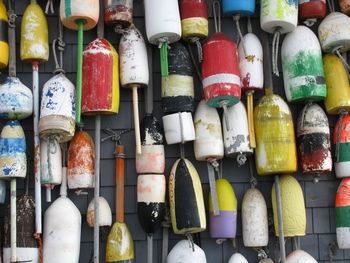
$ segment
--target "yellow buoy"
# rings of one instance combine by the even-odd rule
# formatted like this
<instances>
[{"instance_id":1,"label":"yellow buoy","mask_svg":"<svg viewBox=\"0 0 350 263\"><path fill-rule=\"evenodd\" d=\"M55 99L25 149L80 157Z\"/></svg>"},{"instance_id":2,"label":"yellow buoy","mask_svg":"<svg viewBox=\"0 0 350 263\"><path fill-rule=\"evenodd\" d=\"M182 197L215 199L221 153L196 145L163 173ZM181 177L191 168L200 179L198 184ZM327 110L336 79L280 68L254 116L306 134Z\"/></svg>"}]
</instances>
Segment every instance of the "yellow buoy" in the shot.
<instances>
[{"instance_id":1,"label":"yellow buoy","mask_svg":"<svg viewBox=\"0 0 350 263\"><path fill-rule=\"evenodd\" d=\"M256 163L256 168L259 175L264 175L284 173L292 173L297 171L297 159L295 139L293 120L289 107L285 101L278 95L271 94L263 97L260 100L254 111L254 124L256 128L256 138L257 144L255 157Z\"/></svg>"},{"instance_id":2,"label":"yellow buoy","mask_svg":"<svg viewBox=\"0 0 350 263\"><path fill-rule=\"evenodd\" d=\"M6 7L2 0L0 0L0 69L4 68L8 65L9 55L8 33L8 19Z\"/></svg>"},{"instance_id":3,"label":"yellow buoy","mask_svg":"<svg viewBox=\"0 0 350 263\"><path fill-rule=\"evenodd\" d=\"M306 213L303 194L302 189L300 185L296 179L290 175L284 175L280 177L281 196L282 204L282 210L284 230L284 237L302 236L306 235ZM275 183L272 188L272 201L274 220L274 224L276 236L279 236L277 205L276 200L276 196Z\"/></svg>"},{"instance_id":4,"label":"yellow buoy","mask_svg":"<svg viewBox=\"0 0 350 263\"><path fill-rule=\"evenodd\" d=\"M350 93L349 80L346 71L342 62L336 55L328 54L323 57L324 69L327 91L327 96L324 101L326 110L328 114L338 114L340 109L350 110Z\"/></svg>"},{"instance_id":5,"label":"yellow buoy","mask_svg":"<svg viewBox=\"0 0 350 263\"><path fill-rule=\"evenodd\" d=\"M48 60L49 56L48 28L47 20L41 7L37 4L35 0L32 0L30 4L25 11L22 19L21 30L20 53L20 57L22 61L26 62L30 62L35 61L44 62Z\"/></svg>"}]
</instances>

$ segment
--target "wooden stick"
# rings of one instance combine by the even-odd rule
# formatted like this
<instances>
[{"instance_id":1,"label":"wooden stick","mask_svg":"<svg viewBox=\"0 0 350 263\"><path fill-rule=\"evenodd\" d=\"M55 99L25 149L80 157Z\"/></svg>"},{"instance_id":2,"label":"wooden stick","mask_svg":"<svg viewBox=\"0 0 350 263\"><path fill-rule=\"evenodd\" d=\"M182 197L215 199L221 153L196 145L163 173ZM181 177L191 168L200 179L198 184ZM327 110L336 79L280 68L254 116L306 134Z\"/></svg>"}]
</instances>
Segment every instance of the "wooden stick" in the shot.
<instances>
[{"instance_id":1,"label":"wooden stick","mask_svg":"<svg viewBox=\"0 0 350 263\"><path fill-rule=\"evenodd\" d=\"M249 134L250 142L250 147L252 148L256 148L255 132L254 121L254 114L253 97L253 93L251 92L250 91L247 95L248 121Z\"/></svg>"},{"instance_id":2,"label":"wooden stick","mask_svg":"<svg viewBox=\"0 0 350 263\"><path fill-rule=\"evenodd\" d=\"M116 221L121 223L124 222L124 157L125 159L124 152L124 146L118 145L117 145L115 150L116 164Z\"/></svg>"},{"instance_id":3,"label":"wooden stick","mask_svg":"<svg viewBox=\"0 0 350 263\"><path fill-rule=\"evenodd\" d=\"M137 85L133 85L132 87L133 101L134 120L135 138L136 150L137 154L141 154L142 153L141 146L140 127L139 126L139 118L138 99L138 93L137 91L138 87Z\"/></svg>"}]
</instances>

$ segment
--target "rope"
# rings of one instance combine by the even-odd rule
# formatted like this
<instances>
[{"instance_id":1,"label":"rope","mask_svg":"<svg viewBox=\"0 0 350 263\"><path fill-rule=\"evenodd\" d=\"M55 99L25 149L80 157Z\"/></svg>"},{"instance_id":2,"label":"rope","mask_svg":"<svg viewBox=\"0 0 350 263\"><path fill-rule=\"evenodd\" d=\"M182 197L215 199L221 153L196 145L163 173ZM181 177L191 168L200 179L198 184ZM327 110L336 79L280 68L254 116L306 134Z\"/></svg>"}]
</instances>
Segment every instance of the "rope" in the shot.
<instances>
[{"instance_id":1,"label":"rope","mask_svg":"<svg viewBox=\"0 0 350 263\"><path fill-rule=\"evenodd\" d=\"M339 117L339 122L337 132L336 149L336 158L337 162L339 162L339 158L340 144L340 138L342 122L343 118L347 113L344 109L340 109L342 110L339 110L340 118Z\"/></svg>"},{"instance_id":2,"label":"rope","mask_svg":"<svg viewBox=\"0 0 350 263\"><path fill-rule=\"evenodd\" d=\"M195 252L195 248L193 238L191 234L186 234L187 239L189 243L189 247L192 248L192 251Z\"/></svg>"},{"instance_id":3,"label":"rope","mask_svg":"<svg viewBox=\"0 0 350 263\"><path fill-rule=\"evenodd\" d=\"M43 263L43 246L41 237L40 233L35 233L34 236L34 238L38 241L39 245L39 263Z\"/></svg>"},{"instance_id":4,"label":"rope","mask_svg":"<svg viewBox=\"0 0 350 263\"><path fill-rule=\"evenodd\" d=\"M214 21L215 29L216 33L221 32L221 11L220 2L218 0L214 0L212 5L214 17Z\"/></svg>"},{"instance_id":5,"label":"rope","mask_svg":"<svg viewBox=\"0 0 350 263\"><path fill-rule=\"evenodd\" d=\"M193 37L189 39L190 43L195 44L197 48L197 53L199 62L201 63L203 59L203 54L201 42L198 40L201 40L197 37Z\"/></svg>"},{"instance_id":6,"label":"rope","mask_svg":"<svg viewBox=\"0 0 350 263\"><path fill-rule=\"evenodd\" d=\"M48 0L45 10L45 12L47 15L50 8L51 14L54 14L54 9L53 0Z\"/></svg>"},{"instance_id":7,"label":"rope","mask_svg":"<svg viewBox=\"0 0 350 263\"><path fill-rule=\"evenodd\" d=\"M350 79L350 67L346 60L341 54L339 50L341 50L339 49L344 47L342 46L339 46L335 47L332 51L332 53L335 53L341 60L346 70L348 76Z\"/></svg>"},{"instance_id":8,"label":"rope","mask_svg":"<svg viewBox=\"0 0 350 263\"><path fill-rule=\"evenodd\" d=\"M192 63L195 69L196 74L200 82L202 83L202 79L200 71L198 65L195 60L195 59L190 43L188 43L188 48ZM203 89L202 90L203 92Z\"/></svg>"},{"instance_id":9,"label":"rope","mask_svg":"<svg viewBox=\"0 0 350 263\"><path fill-rule=\"evenodd\" d=\"M306 19L303 23L308 27L312 27L317 21L317 19L315 18L308 18L310 19Z\"/></svg>"},{"instance_id":10,"label":"rope","mask_svg":"<svg viewBox=\"0 0 350 263\"><path fill-rule=\"evenodd\" d=\"M247 29L248 33L252 33L252 25L250 16L248 16L247 19Z\"/></svg>"},{"instance_id":11,"label":"rope","mask_svg":"<svg viewBox=\"0 0 350 263\"><path fill-rule=\"evenodd\" d=\"M244 42L244 38L242 32L240 28L240 14L236 15L233 16L234 23L235 21L237 31L239 36L240 42L241 42L243 46L244 56L245 57L247 56L247 52L246 47Z\"/></svg>"},{"instance_id":12,"label":"rope","mask_svg":"<svg viewBox=\"0 0 350 263\"><path fill-rule=\"evenodd\" d=\"M47 154L48 170L49 178L52 178L52 169L51 158L51 154L55 154L57 152L57 148L56 143L58 140L58 136L56 135L52 135L48 137Z\"/></svg>"},{"instance_id":13,"label":"rope","mask_svg":"<svg viewBox=\"0 0 350 263\"><path fill-rule=\"evenodd\" d=\"M223 169L223 164L222 166L223 160L220 160L219 164L218 179L222 179L223 178L223 174L222 176L223 173L222 171Z\"/></svg>"},{"instance_id":14,"label":"rope","mask_svg":"<svg viewBox=\"0 0 350 263\"><path fill-rule=\"evenodd\" d=\"M237 155L236 160L237 162L239 167L245 164L247 160L246 154L245 154L241 152Z\"/></svg>"},{"instance_id":15,"label":"rope","mask_svg":"<svg viewBox=\"0 0 350 263\"><path fill-rule=\"evenodd\" d=\"M58 32L59 30L58 36L57 38L53 40L52 48L53 52L54 59L55 63L55 69L53 73L55 74L62 73L64 74L65 72L63 69L63 54L66 45L63 39L63 26L60 19L58 17ZM59 62L58 60L56 52L56 47L59 52Z\"/></svg>"},{"instance_id":16,"label":"rope","mask_svg":"<svg viewBox=\"0 0 350 263\"><path fill-rule=\"evenodd\" d=\"M257 252L258 256L258 260L266 259L268 258L268 254L267 253L264 249L260 248L252 248Z\"/></svg>"},{"instance_id":17,"label":"rope","mask_svg":"<svg viewBox=\"0 0 350 263\"><path fill-rule=\"evenodd\" d=\"M334 1L333 0L329 0L327 1L328 5L328 6L331 12L335 12Z\"/></svg>"},{"instance_id":18,"label":"rope","mask_svg":"<svg viewBox=\"0 0 350 263\"><path fill-rule=\"evenodd\" d=\"M276 30L274 34L272 45L272 67L273 73L277 76L279 76L278 63L278 55L279 49L280 33L279 28L276 28Z\"/></svg>"},{"instance_id":19,"label":"rope","mask_svg":"<svg viewBox=\"0 0 350 263\"><path fill-rule=\"evenodd\" d=\"M257 179L254 176L252 161L251 157L249 160L249 168L250 176L250 180L249 180L251 188L254 189L257 187L258 183Z\"/></svg>"}]
</instances>

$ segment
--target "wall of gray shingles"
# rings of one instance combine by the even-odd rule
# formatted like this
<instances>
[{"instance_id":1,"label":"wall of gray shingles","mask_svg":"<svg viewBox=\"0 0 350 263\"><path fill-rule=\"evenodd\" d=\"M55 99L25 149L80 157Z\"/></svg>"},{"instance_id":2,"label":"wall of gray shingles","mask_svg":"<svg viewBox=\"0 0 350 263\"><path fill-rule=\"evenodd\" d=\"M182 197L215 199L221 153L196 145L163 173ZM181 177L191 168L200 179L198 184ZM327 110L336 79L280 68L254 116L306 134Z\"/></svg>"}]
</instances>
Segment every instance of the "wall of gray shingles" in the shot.
<instances>
[{"instance_id":1,"label":"wall of gray shingles","mask_svg":"<svg viewBox=\"0 0 350 263\"><path fill-rule=\"evenodd\" d=\"M330 262L329 251L329 245L336 240L335 231L335 215L334 204L336 189L340 182L333 174L322 175L319 183L315 184L311 176L305 176L298 173L296 177L303 188L307 215L307 235L301 238L301 248L307 251L320 262ZM125 204L126 222L131 230L135 246L136 262L144 262L147 251L147 245L146 236L138 221L136 207L136 186L135 155L133 133L128 133L121 139L126 147L126 169ZM115 187L114 160L113 156L114 146L110 140L101 144L101 195L106 198L112 209L114 221L115 211ZM89 190L87 195L76 196L72 191L68 195L81 212L83 220L80 259L80 263L88 263L93 249L93 229L88 227L86 223L86 213L87 205L93 197L93 191ZM223 163L223 176L231 182L235 190L238 202L238 210L240 211L243 194L249 187L249 166L237 167L233 160L225 159ZM114 116L102 116L102 128L122 129L133 128L131 94L129 90L121 89L121 96L120 113ZM200 234L201 245L206 253L208 263L226 262L235 250L230 242L226 242L221 245L216 244L216 240L210 239L207 231ZM25 85L31 88L31 66L20 61L19 56L19 46L21 17L29 1L19 0L15 2L15 11L18 16L17 23L17 68L18 76ZM76 56L76 32L65 28L64 33L66 44L64 59L64 65L68 78L75 82ZM155 116L160 120L162 115L160 96L160 71L158 50L153 46L154 112ZM32 118L27 118L21 122L26 132L28 155L30 162L29 173L31 192L33 196L33 145ZM194 161L193 143L188 143L185 148L187 157L194 163L201 177L206 204L209 190L206 167L205 163ZM270 218L272 217L270 193L273 181L272 176L262 177L255 174L259 181L258 187L262 192L268 205ZM240 213L238 215L238 227L237 250L245 255L249 262L257 262L257 257L255 251L244 247L242 242ZM145 37L145 30L143 4L142 0L134 0L134 21ZM53 58L51 52L49 62L40 65L40 88L51 77L54 66ZM179 156L179 146L166 146L166 173L167 177L172 165ZM50 44L56 38L57 30L57 14L59 1L55 0L55 14L47 16L49 27ZM231 18L225 16L222 20L222 30L237 42L238 38ZM161 230L154 235L154 262L161 262L161 253L162 239ZM332 262L350 262L350 251L337 250ZM279 253L276 249L277 241L273 234L271 225L269 249L270 256L274 258ZM106 26L105 31L105 37L117 48L118 38L113 29ZM84 129L94 136L94 117L83 117ZM278 78L274 77L275 92L285 98L282 76ZM96 28L84 33L84 44L91 42L96 36ZM104 249L107 230L101 233L101 262L104 262ZM144 114L144 94L140 91L139 102L141 119ZM257 35L261 32L257 15L253 19L253 30ZM295 121L303 105L291 105L293 116ZM212 17L211 0L207 0L210 11L210 35L215 31ZM171 234L169 248L183 237ZM196 77L196 102L200 99L200 86ZM337 118L329 115L330 125L333 129ZM45 194L43 190L43 213L49 205L45 200ZM286 241L287 254L292 248L291 239ZM20 180L17 193L22 193L24 182ZM246 33L246 20L242 19L242 31ZM6 69L0 76L0 84L7 74ZM58 188L53 191L53 200L59 195ZM38 3L44 8L47 2L42 0ZM3 217L4 204L0 208L0 216ZM255 97L256 102L263 93L258 93ZM4 126L4 121L0 120L0 127ZM317 26L311 28L316 32Z\"/></svg>"}]
</instances>

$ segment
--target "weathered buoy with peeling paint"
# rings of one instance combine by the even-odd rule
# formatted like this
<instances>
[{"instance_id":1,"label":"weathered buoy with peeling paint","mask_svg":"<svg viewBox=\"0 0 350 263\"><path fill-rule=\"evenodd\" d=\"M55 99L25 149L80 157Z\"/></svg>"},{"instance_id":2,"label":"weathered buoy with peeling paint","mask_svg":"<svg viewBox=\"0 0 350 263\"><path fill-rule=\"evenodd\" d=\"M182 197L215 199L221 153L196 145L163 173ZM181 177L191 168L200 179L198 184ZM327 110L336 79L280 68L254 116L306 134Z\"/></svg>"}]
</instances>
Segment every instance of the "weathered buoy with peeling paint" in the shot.
<instances>
[{"instance_id":1,"label":"weathered buoy with peeling paint","mask_svg":"<svg viewBox=\"0 0 350 263\"><path fill-rule=\"evenodd\" d=\"M244 246L247 247L251 247L255 248L260 247L264 247L268 245L269 236L268 227L268 219L267 206L264 198L262 194L258 189L254 188L255 189L248 189L244 195L242 203L242 230Z\"/></svg>"},{"instance_id":2,"label":"weathered buoy with peeling paint","mask_svg":"<svg viewBox=\"0 0 350 263\"><path fill-rule=\"evenodd\" d=\"M21 25L20 55L21 60L25 62L39 61L42 62L48 61L49 55L48 27L47 21L44 13L40 6L36 1L31 1L31 2L26 9L23 15Z\"/></svg>"},{"instance_id":3,"label":"weathered buoy with peeling paint","mask_svg":"<svg viewBox=\"0 0 350 263\"><path fill-rule=\"evenodd\" d=\"M106 0L105 3L105 7L104 20L106 24L115 24L120 25L123 27L129 27L133 22L133 0L118 1L112 0Z\"/></svg>"},{"instance_id":4,"label":"weathered buoy with peeling paint","mask_svg":"<svg viewBox=\"0 0 350 263\"><path fill-rule=\"evenodd\" d=\"M107 201L104 197L100 196L99 199L99 221L98 223L99 227L104 227L111 226L112 224L112 214L111 209ZM94 199L92 199L88 206L87 213L87 223L89 227L94 227L94 219L95 221L94 214Z\"/></svg>"},{"instance_id":5,"label":"weathered buoy with peeling paint","mask_svg":"<svg viewBox=\"0 0 350 263\"><path fill-rule=\"evenodd\" d=\"M1 132L0 139L0 179L18 178L22 178L26 177L27 166L26 149L26 142L25 135L23 129L20 124L17 120L9 120L3 128Z\"/></svg>"},{"instance_id":6,"label":"weathered buoy with peeling paint","mask_svg":"<svg viewBox=\"0 0 350 263\"><path fill-rule=\"evenodd\" d=\"M308 20L311 22L316 21L316 19L325 17L327 9L326 4L326 0L299 0L299 11L298 9L300 19L304 20Z\"/></svg>"},{"instance_id":7,"label":"weathered buoy with peeling paint","mask_svg":"<svg viewBox=\"0 0 350 263\"><path fill-rule=\"evenodd\" d=\"M172 248L167 257L167 263L179 263L177 262L186 263L194 263L192 262L201 263L206 263L206 257L205 253L200 247L193 243L194 248L193 246L192 248L191 246L187 240L181 240Z\"/></svg>"},{"instance_id":8,"label":"weathered buoy with peeling paint","mask_svg":"<svg viewBox=\"0 0 350 263\"><path fill-rule=\"evenodd\" d=\"M334 129L333 136L333 143L336 147L336 152L335 173L337 178L350 177L350 114L345 116L341 116L337 122ZM339 133L340 130L340 135Z\"/></svg>"},{"instance_id":9,"label":"weathered buoy with peeling paint","mask_svg":"<svg viewBox=\"0 0 350 263\"><path fill-rule=\"evenodd\" d=\"M30 195L24 194L17 198L16 206L17 224L17 231L16 254L16 262L26 262L39 263L39 249L37 240L34 238L35 228L35 201ZM4 240L3 247L3 263L11 263L11 246L10 229L11 225L10 218L10 207L7 208L4 219L4 229L3 236Z\"/></svg>"},{"instance_id":10,"label":"weathered buoy with peeling paint","mask_svg":"<svg viewBox=\"0 0 350 263\"><path fill-rule=\"evenodd\" d=\"M212 159L218 160L223 158L224 154L224 150L222 134L221 124L219 115L216 109L208 106L205 100L201 100L197 107L196 112L194 118L194 124L196 136L194 143L194 149L195 157L197 161L209 161Z\"/></svg>"},{"instance_id":11,"label":"weathered buoy with peeling paint","mask_svg":"<svg viewBox=\"0 0 350 263\"><path fill-rule=\"evenodd\" d=\"M241 254L239 253L234 253L230 258L228 262L229 263L248 263L247 259Z\"/></svg>"},{"instance_id":12,"label":"weathered buoy with peeling paint","mask_svg":"<svg viewBox=\"0 0 350 263\"><path fill-rule=\"evenodd\" d=\"M203 46L203 52L202 75L203 80L204 96L209 106L218 108L238 103L241 96L241 85L239 68L237 46L230 38L223 33L219 32L214 34Z\"/></svg>"},{"instance_id":13,"label":"weathered buoy with peeling paint","mask_svg":"<svg viewBox=\"0 0 350 263\"><path fill-rule=\"evenodd\" d=\"M259 263L274 263L274 261L273 260L269 258L266 258L261 260L260 259Z\"/></svg>"},{"instance_id":14,"label":"weathered buoy with peeling paint","mask_svg":"<svg viewBox=\"0 0 350 263\"><path fill-rule=\"evenodd\" d=\"M330 138L330 133L328 119L322 108L318 104L310 103L303 108L298 117L297 136L300 160L300 165L303 173L312 174L317 174L331 172L332 170L332 162Z\"/></svg>"},{"instance_id":15,"label":"weathered buoy with peeling paint","mask_svg":"<svg viewBox=\"0 0 350 263\"><path fill-rule=\"evenodd\" d=\"M0 180L0 204L4 204L5 203L6 195L6 185L4 180Z\"/></svg>"},{"instance_id":16,"label":"weathered buoy with peeling paint","mask_svg":"<svg viewBox=\"0 0 350 263\"><path fill-rule=\"evenodd\" d=\"M349 79L345 68L340 58L335 55L331 54L326 54L323 58L325 77L327 89L327 96L324 102L327 113L333 115L338 114L341 109L348 111L350 110L350 96Z\"/></svg>"},{"instance_id":17,"label":"weathered buoy with peeling paint","mask_svg":"<svg viewBox=\"0 0 350 263\"><path fill-rule=\"evenodd\" d=\"M256 135L257 145L255 153L256 168L259 175L265 175L283 173L292 173L297 171L297 158L293 120L289 106L280 96L271 94L273 95L267 95L261 98L254 111L254 122L256 130Z\"/></svg>"},{"instance_id":18,"label":"weathered buoy with peeling paint","mask_svg":"<svg viewBox=\"0 0 350 263\"><path fill-rule=\"evenodd\" d=\"M318 35L321 45L323 51L327 53L332 53L336 48L340 52L347 52L350 48L350 29L348 26L350 22L350 18L346 15L339 12L332 12L325 18L324 18L318 28Z\"/></svg>"},{"instance_id":19,"label":"weathered buoy with peeling paint","mask_svg":"<svg viewBox=\"0 0 350 263\"><path fill-rule=\"evenodd\" d=\"M142 120L140 125L141 135L141 146L142 154L136 154L136 160L135 162L137 174L163 174L165 167L165 161L164 140L163 129L157 119L152 115L146 115Z\"/></svg>"},{"instance_id":20,"label":"weathered buoy with peeling paint","mask_svg":"<svg viewBox=\"0 0 350 263\"><path fill-rule=\"evenodd\" d=\"M350 1L348 0L339 0L339 4L341 12L346 14L349 15L350 13Z\"/></svg>"},{"instance_id":21,"label":"weathered buoy with peeling paint","mask_svg":"<svg viewBox=\"0 0 350 263\"><path fill-rule=\"evenodd\" d=\"M306 263L317 263L317 262L311 255L306 252L302 250L296 250L294 251L288 255L286 259L286 263L297 263L301 262Z\"/></svg>"},{"instance_id":22,"label":"weathered buoy with peeling paint","mask_svg":"<svg viewBox=\"0 0 350 263\"><path fill-rule=\"evenodd\" d=\"M74 136L75 128L75 89L74 84L63 74L61 73L54 76L44 84L42 92L39 126L39 132L42 137L46 137L54 134L59 136L60 143L69 141Z\"/></svg>"},{"instance_id":23,"label":"weathered buoy with peeling paint","mask_svg":"<svg viewBox=\"0 0 350 263\"><path fill-rule=\"evenodd\" d=\"M183 111L193 112L194 108L194 95L193 70L190 55L185 46L181 42L177 42L172 44L168 53L169 75L167 76L162 76L162 104L163 112L166 114Z\"/></svg>"},{"instance_id":24,"label":"weathered buoy with peeling paint","mask_svg":"<svg viewBox=\"0 0 350 263\"><path fill-rule=\"evenodd\" d=\"M70 29L78 30L78 25L77 21L82 20L80 21L84 21L83 26L84 30L88 30L93 28L97 24L99 16L99 0L74 0L66 1L60 0L60 17L62 22L64 26Z\"/></svg>"},{"instance_id":25,"label":"weathered buoy with peeling paint","mask_svg":"<svg viewBox=\"0 0 350 263\"><path fill-rule=\"evenodd\" d=\"M231 184L225 179L216 179L216 184L218 199L219 208L220 214L216 216L214 213L211 194L209 196L209 219L210 237L218 239L232 239L236 237L237 223L237 201L234 190Z\"/></svg>"},{"instance_id":26,"label":"weathered buoy with peeling paint","mask_svg":"<svg viewBox=\"0 0 350 263\"><path fill-rule=\"evenodd\" d=\"M223 0L222 4L222 8L225 15L229 15L238 14L247 15L249 16L254 14L255 10L255 1L253 0L242 1L238 0Z\"/></svg>"},{"instance_id":27,"label":"weathered buoy with peeling paint","mask_svg":"<svg viewBox=\"0 0 350 263\"><path fill-rule=\"evenodd\" d=\"M0 117L7 119L15 119L19 120L24 119L31 115L33 111L33 95L31 90L27 87L16 77L7 77L4 82L4 83L0 85ZM1 47L1 40L0 45Z\"/></svg>"},{"instance_id":28,"label":"weathered buoy with peeling paint","mask_svg":"<svg viewBox=\"0 0 350 263\"><path fill-rule=\"evenodd\" d=\"M118 112L119 108L119 83L118 60L118 54L112 45L105 38L97 38L88 45L86 47L83 54L83 82L82 97L82 113L86 115L105 114L113 114Z\"/></svg>"},{"instance_id":29,"label":"weathered buoy with peeling paint","mask_svg":"<svg viewBox=\"0 0 350 263\"><path fill-rule=\"evenodd\" d=\"M350 178L346 178L341 181L336 194L335 206L336 212L336 226L337 244L340 249L350 249L350 197L349 199L350 193Z\"/></svg>"},{"instance_id":30,"label":"weathered buoy with peeling paint","mask_svg":"<svg viewBox=\"0 0 350 263\"><path fill-rule=\"evenodd\" d=\"M180 0L180 9L182 32L182 38L187 41L194 42L198 39L198 40L206 38L208 35L208 10L206 1L198 0Z\"/></svg>"},{"instance_id":31,"label":"weathered buoy with peeling paint","mask_svg":"<svg viewBox=\"0 0 350 263\"><path fill-rule=\"evenodd\" d=\"M178 112L180 113L175 113L163 116L162 118L163 122L165 137L168 145L180 143L184 143L186 142L195 140L195 131L191 112Z\"/></svg>"},{"instance_id":32,"label":"weathered buoy with peeling paint","mask_svg":"<svg viewBox=\"0 0 350 263\"><path fill-rule=\"evenodd\" d=\"M227 129L226 124L223 116L223 132L224 140L225 156L229 158L237 158L237 161L244 163L247 155L251 155L253 153L253 149L250 147L247 114L246 108L242 102L238 102L238 103L229 107L227 111L228 119L231 124L231 129Z\"/></svg>"},{"instance_id":33,"label":"weathered buoy with peeling paint","mask_svg":"<svg viewBox=\"0 0 350 263\"><path fill-rule=\"evenodd\" d=\"M283 220L284 230L284 236L287 237L302 236L306 235L306 213L303 192L301 187L299 183L295 178L290 175L282 175L280 178L281 195L282 205ZM271 192L274 220L275 234L279 237L278 219L277 208L276 196L275 183L272 188L272 194Z\"/></svg>"},{"instance_id":34,"label":"weathered buoy with peeling paint","mask_svg":"<svg viewBox=\"0 0 350 263\"><path fill-rule=\"evenodd\" d=\"M62 169L63 178L60 193L60 197L54 201L46 211L44 217L43 248L43 262L58 263L64 262L69 263L74 263L79 262L81 231L81 215L78 209L74 204L67 196L66 169L64 166Z\"/></svg>"},{"instance_id":35,"label":"weathered buoy with peeling paint","mask_svg":"<svg viewBox=\"0 0 350 263\"><path fill-rule=\"evenodd\" d=\"M0 69L7 67L9 60L9 52L8 33L8 29L7 25L8 23L8 19L6 7L2 0L0 2L0 51L1 49L0 58Z\"/></svg>"},{"instance_id":36,"label":"weathered buoy with peeling paint","mask_svg":"<svg viewBox=\"0 0 350 263\"><path fill-rule=\"evenodd\" d=\"M175 234L188 234L201 232L206 229L206 219L204 202L201 182L198 174L192 163L186 159L178 159L173 166L170 173L169 184L169 191L170 213L173 230Z\"/></svg>"},{"instance_id":37,"label":"weathered buoy with peeling paint","mask_svg":"<svg viewBox=\"0 0 350 263\"><path fill-rule=\"evenodd\" d=\"M321 48L316 35L308 27L300 25L293 31L286 35L283 42L281 51L284 85L288 102L296 102L308 100L318 101L323 100L326 96L326 87L325 82Z\"/></svg>"},{"instance_id":38,"label":"weathered buoy with peeling paint","mask_svg":"<svg viewBox=\"0 0 350 263\"><path fill-rule=\"evenodd\" d=\"M71 141L69 146L68 155L67 180L69 189L80 189L93 188L95 179L94 180L95 168L94 170L95 162L95 148L94 143L91 137L88 133L83 131L78 131L75 135Z\"/></svg>"},{"instance_id":39,"label":"weathered buoy with peeling paint","mask_svg":"<svg viewBox=\"0 0 350 263\"><path fill-rule=\"evenodd\" d=\"M40 139L40 154L41 176L41 183L47 187L52 188L57 185L61 184L62 180L62 155L60 146L58 140L55 138L50 138L46 139Z\"/></svg>"},{"instance_id":40,"label":"weathered buoy with peeling paint","mask_svg":"<svg viewBox=\"0 0 350 263\"><path fill-rule=\"evenodd\" d=\"M138 218L141 225L144 230L147 234L153 234L156 230L160 228L164 216L165 208L166 180L164 174L142 174L138 175L137 182L137 208Z\"/></svg>"}]
</instances>

